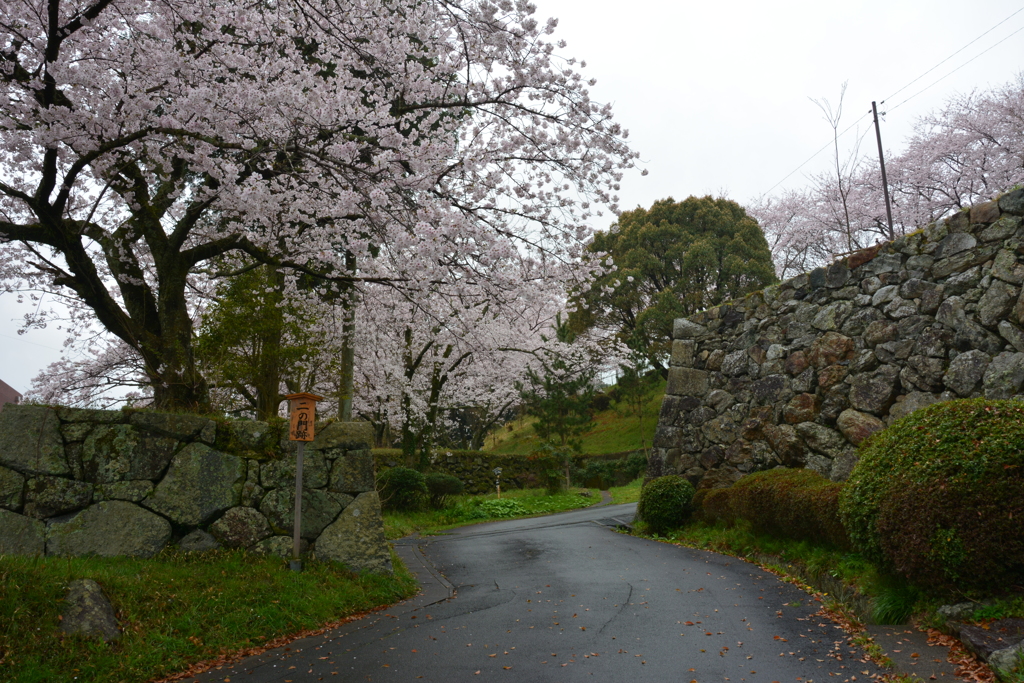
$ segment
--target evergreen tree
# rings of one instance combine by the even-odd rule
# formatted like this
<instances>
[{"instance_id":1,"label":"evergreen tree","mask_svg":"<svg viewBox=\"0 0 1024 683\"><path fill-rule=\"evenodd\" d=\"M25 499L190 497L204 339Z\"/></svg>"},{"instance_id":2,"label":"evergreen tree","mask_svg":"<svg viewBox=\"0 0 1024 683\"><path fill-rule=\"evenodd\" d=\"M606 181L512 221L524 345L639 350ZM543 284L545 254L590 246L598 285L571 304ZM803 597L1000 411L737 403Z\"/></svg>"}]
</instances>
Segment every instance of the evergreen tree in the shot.
<instances>
[{"instance_id":1,"label":"evergreen tree","mask_svg":"<svg viewBox=\"0 0 1024 683\"><path fill-rule=\"evenodd\" d=\"M649 209L640 208L622 213L618 221L606 232L598 232L588 247L589 254L606 261L609 256L616 268L596 278L588 289L576 294L577 309L569 319L576 330L598 327L611 330L621 342L633 349L645 353L651 365L666 374L673 320L755 291L777 281L768 245L758 224L735 202L722 198L690 197L679 203L670 198L658 201Z\"/></svg>"}]
</instances>

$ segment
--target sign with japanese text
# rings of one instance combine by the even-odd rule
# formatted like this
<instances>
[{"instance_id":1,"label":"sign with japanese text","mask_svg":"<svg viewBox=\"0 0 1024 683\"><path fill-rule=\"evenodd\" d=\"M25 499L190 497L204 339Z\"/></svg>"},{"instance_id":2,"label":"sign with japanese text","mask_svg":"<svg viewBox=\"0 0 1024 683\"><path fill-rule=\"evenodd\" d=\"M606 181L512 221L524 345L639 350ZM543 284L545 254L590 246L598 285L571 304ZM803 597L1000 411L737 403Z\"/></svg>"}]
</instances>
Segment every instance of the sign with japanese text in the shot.
<instances>
[{"instance_id":1,"label":"sign with japanese text","mask_svg":"<svg viewBox=\"0 0 1024 683\"><path fill-rule=\"evenodd\" d=\"M289 439L293 441L308 442L313 441L315 436L314 427L316 412L316 403L324 398L310 393L290 394L284 398L289 399L290 420Z\"/></svg>"}]
</instances>

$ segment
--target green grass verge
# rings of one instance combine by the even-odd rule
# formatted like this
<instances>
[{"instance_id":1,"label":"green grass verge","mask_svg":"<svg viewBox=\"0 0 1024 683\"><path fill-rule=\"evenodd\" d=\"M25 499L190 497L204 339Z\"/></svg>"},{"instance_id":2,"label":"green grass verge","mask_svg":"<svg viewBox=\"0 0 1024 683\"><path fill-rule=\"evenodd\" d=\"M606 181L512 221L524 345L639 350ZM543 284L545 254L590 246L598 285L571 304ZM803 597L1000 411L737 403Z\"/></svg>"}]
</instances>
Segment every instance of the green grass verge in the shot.
<instances>
[{"instance_id":1,"label":"green grass verge","mask_svg":"<svg viewBox=\"0 0 1024 683\"><path fill-rule=\"evenodd\" d=\"M227 550L196 554L167 551L152 559L79 557L43 558L0 556L0 681L27 683L74 680L91 683L130 683L148 681L182 671L198 662L250 648L259 647L276 638L319 627L414 594L419 587L395 556L396 575L354 574L333 563L307 562L302 573L290 572L283 560ZM65 636L58 628L69 581L89 577L99 583L113 604L123 631L120 642L107 644L77 636Z\"/></svg>"},{"instance_id":2,"label":"green grass verge","mask_svg":"<svg viewBox=\"0 0 1024 683\"><path fill-rule=\"evenodd\" d=\"M416 532L430 534L449 528L487 521L535 516L587 507L601 502L600 491L575 488L551 495L545 489L520 489L503 492L500 501L495 494L455 496L448 506L440 510L396 511L384 511L385 536L389 539L398 539ZM581 492L589 492L589 497L582 496Z\"/></svg>"},{"instance_id":3,"label":"green grass verge","mask_svg":"<svg viewBox=\"0 0 1024 683\"><path fill-rule=\"evenodd\" d=\"M640 422L634 414L627 413L613 405L611 409L594 414L595 424L582 438L582 452L586 454L605 454L625 452L642 448ZM538 448L541 442L534 433L531 418L524 418L498 429L487 437L483 450L501 454L530 454ZM643 411L643 444L650 448L652 442L665 389L665 382L660 382Z\"/></svg>"},{"instance_id":4,"label":"green grass verge","mask_svg":"<svg viewBox=\"0 0 1024 683\"><path fill-rule=\"evenodd\" d=\"M627 484L622 486L608 488L614 504L634 503L639 501L643 480L642 476Z\"/></svg>"}]
</instances>

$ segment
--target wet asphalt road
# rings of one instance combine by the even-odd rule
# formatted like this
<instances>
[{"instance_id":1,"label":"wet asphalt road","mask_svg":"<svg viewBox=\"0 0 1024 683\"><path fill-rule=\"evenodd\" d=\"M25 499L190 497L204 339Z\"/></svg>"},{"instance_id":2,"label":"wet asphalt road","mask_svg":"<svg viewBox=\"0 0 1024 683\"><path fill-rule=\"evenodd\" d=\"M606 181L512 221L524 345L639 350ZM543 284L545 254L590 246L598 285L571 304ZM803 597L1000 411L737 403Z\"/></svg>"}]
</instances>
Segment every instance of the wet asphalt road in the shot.
<instances>
[{"instance_id":1,"label":"wet asphalt road","mask_svg":"<svg viewBox=\"0 0 1024 683\"><path fill-rule=\"evenodd\" d=\"M846 635L830 621L813 615L821 606L802 591L749 564L728 557L627 536L614 532L615 519L631 519L635 505L590 508L546 517L464 527L442 536L406 541L403 554L419 569L424 595L328 634L294 642L286 652L283 648L200 676L195 680L264 683L305 683L313 681L531 681L541 682L606 681L802 681L865 681L884 670L864 661L859 650L846 646ZM455 588L452 599L437 571Z\"/></svg>"}]
</instances>

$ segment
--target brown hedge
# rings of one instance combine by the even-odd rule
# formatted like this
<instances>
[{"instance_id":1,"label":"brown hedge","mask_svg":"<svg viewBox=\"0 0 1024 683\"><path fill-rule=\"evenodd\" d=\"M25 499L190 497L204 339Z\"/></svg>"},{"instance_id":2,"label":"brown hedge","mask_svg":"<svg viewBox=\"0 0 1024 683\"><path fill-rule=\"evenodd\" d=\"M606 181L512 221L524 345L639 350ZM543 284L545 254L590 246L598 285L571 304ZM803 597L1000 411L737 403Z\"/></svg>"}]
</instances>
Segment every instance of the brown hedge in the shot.
<instances>
[{"instance_id":1,"label":"brown hedge","mask_svg":"<svg viewBox=\"0 0 1024 683\"><path fill-rule=\"evenodd\" d=\"M839 496L844 484L831 481L810 470L778 468L749 475L728 488L699 492L695 501L700 503L704 521L720 520L730 523L737 519L747 520L755 531L775 536L826 544L846 549L850 547L849 539L839 516Z\"/></svg>"}]
</instances>

